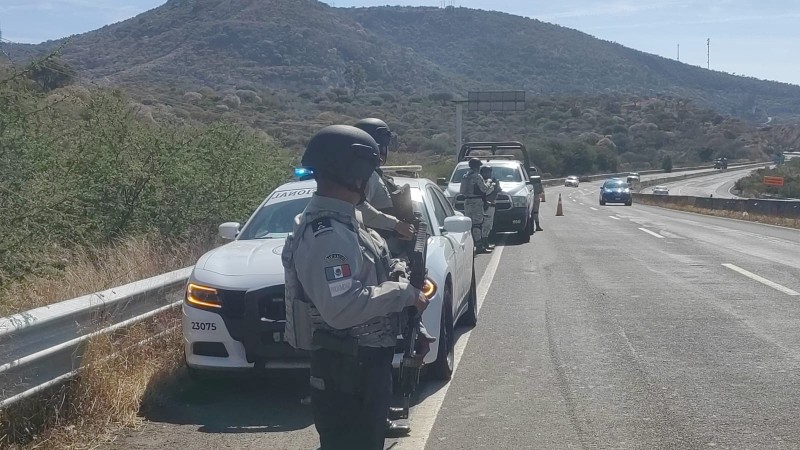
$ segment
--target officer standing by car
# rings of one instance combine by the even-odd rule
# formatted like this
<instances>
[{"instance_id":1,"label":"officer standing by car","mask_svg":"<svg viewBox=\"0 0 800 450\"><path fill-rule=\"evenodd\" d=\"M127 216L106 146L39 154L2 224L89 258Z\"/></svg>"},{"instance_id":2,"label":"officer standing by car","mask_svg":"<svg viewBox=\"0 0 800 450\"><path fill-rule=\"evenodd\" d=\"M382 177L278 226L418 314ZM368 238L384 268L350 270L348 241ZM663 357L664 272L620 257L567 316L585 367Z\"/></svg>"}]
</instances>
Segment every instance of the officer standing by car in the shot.
<instances>
[{"instance_id":1,"label":"officer standing by car","mask_svg":"<svg viewBox=\"0 0 800 450\"><path fill-rule=\"evenodd\" d=\"M497 196L501 191L500 185L497 179L492 178L492 168L488 166L482 166L479 172L481 176L492 190L484 199L484 215L482 227L482 245L489 250L493 249L494 245L489 242L489 237L492 229L496 207L496 200Z\"/></svg>"},{"instance_id":2,"label":"officer standing by car","mask_svg":"<svg viewBox=\"0 0 800 450\"><path fill-rule=\"evenodd\" d=\"M384 232L394 230L402 239L409 239L413 237L414 229L412 225L399 220L392 214L396 214L390 191L395 192L397 188L392 179L384 174L378 166L370 177L366 192L366 202L358 207L362 214L364 223L367 227L385 231L380 235L387 239L390 237ZM381 119L373 118L365 118L356 122L354 126L368 133L378 143L380 165L384 165L388 159L389 146L392 138L392 133L387 123ZM401 437L410 434L411 430L410 425L395 421L404 417L405 412L402 408L390 407L388 413L386 432L386 437Z\"/></svg>"},{"instance_id":3,"label":"officer standing by car","mask_svg":"<svg viewBox=\"0 0 800 450\"><path fill-rule=\"evenodd\" d=\"M535 227L535 231L544 231L540 224L539 210L540 208L541 199L544 194L544 188L542 184L540 176L534 176L532 180L534 191L533 215L533 219Z\"/></svg>"},{"instance_id":4,"label":"officer standing by car","mask_svg":"<svg viewBox=\"0 0 800 450\"><path fill-rule=\"evenodd\" d=\"M461 182L460 193L464 195L464 214L472 220L472 235L477 251L481 253L487 253L493 251L483 245L482 236L482 231L484 216L484 197L491 192L491 189L479 172L483 162L476 158L471 158L468 163L470 169L464 176Z\"/></svg>"},{"instance_id":5,"label":"officer standing by car","mask_svg":"<svg viewBox=\"0 0 800 450\"><path fill-rule=\"evenodd\" d=\"M364 223L369 227L381 230L397 232L403 239L410 239L414 231L412 225L399 220L393 215L394 211L393 204L390 192L397 189L392 180L383 173L379 166L370 177L366 191L366 202L357 208L362 212ZM365 118L357 122L354 126L368 133L378 144L380 165L385 164L388 158L389 145L391 141L392 133L386 122L376 118Z\"/></svg>"},{"instance_id":6,"label":"officer standing by car","mask_svg":"<svg viewBox=\"0 0 800 450\"><path fill-rule=\"evenodd\" d=\"M375 233L367 230L357 218L355 206L364 201L367 181L378 165L378 145L366 132L350 126L337 125L324 128L311 139L302 158L302 165L312 168L317 184L317 191L295 224L294 233L288 237L282 253L286 279L287 339L295 347L311 350L312 411L322 450L356 449L383 450L386 421L392 390L392 362L397 336L401 331L401 311L412 305L421 313L429 302L422 293L407 283L388 281L392 269L385 242Z\"/></svg>"}]
</instances>

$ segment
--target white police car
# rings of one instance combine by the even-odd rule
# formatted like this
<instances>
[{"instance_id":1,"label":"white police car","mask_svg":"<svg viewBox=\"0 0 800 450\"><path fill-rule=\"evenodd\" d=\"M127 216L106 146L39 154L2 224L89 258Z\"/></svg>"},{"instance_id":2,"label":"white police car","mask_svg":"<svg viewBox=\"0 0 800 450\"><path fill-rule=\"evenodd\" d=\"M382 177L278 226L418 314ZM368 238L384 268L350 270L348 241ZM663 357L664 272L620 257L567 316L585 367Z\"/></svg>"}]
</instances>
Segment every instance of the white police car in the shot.
<instances>
[{"instance_id":1,"label":"white police car","mask_svg":"<svg viewBox=\"0 0 800 450\"><path fill-rule=\"evenodd\" d=\"M243 227L238 223L226 223L219 226L220 236L234 241L210 251L200 258L189 278L183 308L183 332L187 367L193 372L205 370L244 370L256 368L283 369L308 367L308 355L289 346L284 339L285 314L284 295L284 276L281 254L285 239L292 230L294 218L304 210L316 188L314 181L295 181L280 186L260 205ZM436 288L429 306L423 314L423 321L429 333L438 338L438 342L424 358L432 378L449 379L453 369L454 325L457 321L472 325L477 321L476 292L470 219L454 211L438 187L426 178L394 178L398 185L410 184L413 205L429 225L427 260L428 276ZM398 366L402 351L399 344L394 366Z\"/></svg>"}]
</instances>

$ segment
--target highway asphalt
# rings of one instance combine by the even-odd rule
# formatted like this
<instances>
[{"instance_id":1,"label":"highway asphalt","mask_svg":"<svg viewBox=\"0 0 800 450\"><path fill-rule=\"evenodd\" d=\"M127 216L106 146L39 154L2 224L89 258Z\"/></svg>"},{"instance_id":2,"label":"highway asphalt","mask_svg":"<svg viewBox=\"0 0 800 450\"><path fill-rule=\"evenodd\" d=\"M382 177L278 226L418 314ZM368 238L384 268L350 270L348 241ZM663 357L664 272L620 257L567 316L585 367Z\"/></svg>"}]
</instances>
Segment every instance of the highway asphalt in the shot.
<instances>
[{"instance_id":1,"label":"highway asphalt","mask_svg":"<svg viewBox=\"0 0 800 450\"><path fill-rule=\"evenodd\" d=\"M800 448L800 287L800 231L644 206L598 206L599 181L572 188L549 188L541 211L544 231L535 234L529 244L519 245L509 241L492 255L479 255L476 260L481 304L478 327L462 331L457 347L457 370L448 385L426 383L412 412L413 436L388 443L393 449L466 449L677 448ZM176 388L144 410L144 428L126 433L104 448L137 449L169 448L224 448L317 449L317 442L309 409L299 403L307 380L304 373L292 372L257 380L233 380L196 384L178 378ZM555 217L558 194L562 194L564 217Z\"/></svg>"}]
</instances>

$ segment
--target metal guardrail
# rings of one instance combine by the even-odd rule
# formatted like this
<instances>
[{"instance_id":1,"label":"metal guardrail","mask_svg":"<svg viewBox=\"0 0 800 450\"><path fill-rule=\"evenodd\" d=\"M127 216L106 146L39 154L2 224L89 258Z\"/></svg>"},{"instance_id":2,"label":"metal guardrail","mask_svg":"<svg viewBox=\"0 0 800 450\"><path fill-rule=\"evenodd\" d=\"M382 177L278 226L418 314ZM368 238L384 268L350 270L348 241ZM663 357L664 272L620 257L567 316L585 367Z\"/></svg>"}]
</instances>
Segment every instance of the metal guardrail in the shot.
<instances>
[{"instance_id":1,"label":"metal guardrail","mask_svg":"<svg viewBox=\"0 0 800 450\"><path fill-rule=\"evenodd\" d=\"M39 392L74 375L80 363L86 341L94 336L116 330L146 319L176 306L182 301L184 287L192 268L188 267L118 287L39 308L0 319L0 409Z\"/></svg>"},{"instance_id":2,"label":"metal guardrail","mask_svg":"<svg viewBox=\"0 0 800 450\"><path fill-rule=\"evenodd\" d=\"M634 200L643 204L668 207L672 206L681 207L690 206L702 209L727 211L793 219L800 219L800 201L780 200L715 198L687 196L660 195L635 193Z\"/></svg>"}]
</instances>

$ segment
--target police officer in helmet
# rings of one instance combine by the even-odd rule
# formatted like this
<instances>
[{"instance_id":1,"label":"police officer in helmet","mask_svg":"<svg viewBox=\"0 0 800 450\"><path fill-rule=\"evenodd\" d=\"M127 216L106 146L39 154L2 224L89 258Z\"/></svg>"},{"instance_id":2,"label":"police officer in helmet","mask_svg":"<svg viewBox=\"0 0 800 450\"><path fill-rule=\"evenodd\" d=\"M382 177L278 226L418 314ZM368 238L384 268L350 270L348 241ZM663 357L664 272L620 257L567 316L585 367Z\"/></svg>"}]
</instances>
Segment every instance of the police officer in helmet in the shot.
<instances>
[{"instance_id":1,"label":"police officer in helmet","mask_svg":"<svg viewBox=\"0 0 800 450\"><path fill-rule=\"evenodd\" d=\"M396 192L398 188L391 177L384 174L379 166L370 177L366 192L366 202L358 208L361 212L365 226L379 230L379 234L389 239L386 231L395 231L403 240L413 237L414 229L412 225L399 220L392 214L396 214L392 199L391 192ZM392 137L392 132L385 121L375 118L364 118L355 123L355 127L365 131L375 140L379 147L379 153L380 165L386 164L388 157L389 147ZM399 437L407 435L411 432L410 426L393 421L404 416L403 408L390 407L387 425L387 437Z\"/></svg>"},{"instance_id":2,"label":"police officer in helmet","mask_svg":"<svg viewBox=\"0 0 800 450\"><path fill-rule=\"evenodd\" d=\"M482 238L482 232L484 217L484 198L493 190L487 184L483 177L479 173L482 163L478 158L471 158L469 161L470 170L465 174L461 182L460 193L465 196L464 207L464 214L472 220L472 234L475 244L477 252L491 252L492 250L484 245Z\"/></svg>"},{"instance_id":3,"label":"police officer in helmet","mask_svg":"<svg viewBox=\"0 0 800 450\"><path fill-rule=\"evenodd\" d=\"M378 166L370 177L366 191L366 203L360 206L358 210L362 212L364 222L367 226L378 230L382 230L381 235L385 237L390 236L385 231L396 232L402 239L410 239L413 235L413 226L397 219L394 214L394 207L390 193L397 191L397 187L391 178L385 175ZM384 164L388 157L388 149L392 136L391 130L384 121L374 118L366 118L357 122L354 126L365 131L378 143L380 164Z\"/></svg>"},{"instance_id":4,"label":"police officer in helmet","mask_svg":"<svg viewBox=\"0 0 800 450\"><path fill-rule=\"evenodd\" d=\"M323 128L310 140L301 163L312 169L317 183L317 191L295 224L294 233L288 237L282 254L286 278L286 337L291 345L311 351L312 411L322 450L354 449L383 450L386 422L392 391L392 362L397 335L401 332L401 311L412 305L422 312L429 302L421 292L405 282L388 281L392 267L385 241L374 232L366 229L357 217L355 207L364 201L367 182L379 163L379 146L366 132L350 126L337 125Z\"/></svg>"}]
</instances>

